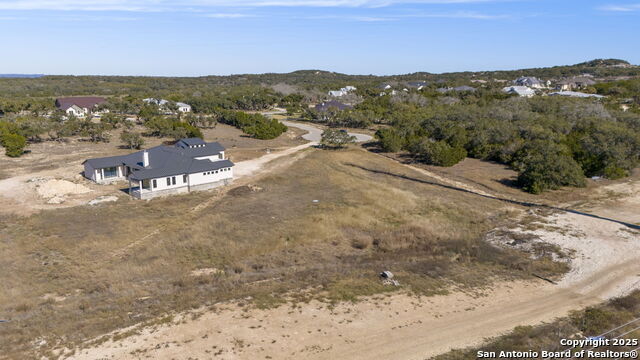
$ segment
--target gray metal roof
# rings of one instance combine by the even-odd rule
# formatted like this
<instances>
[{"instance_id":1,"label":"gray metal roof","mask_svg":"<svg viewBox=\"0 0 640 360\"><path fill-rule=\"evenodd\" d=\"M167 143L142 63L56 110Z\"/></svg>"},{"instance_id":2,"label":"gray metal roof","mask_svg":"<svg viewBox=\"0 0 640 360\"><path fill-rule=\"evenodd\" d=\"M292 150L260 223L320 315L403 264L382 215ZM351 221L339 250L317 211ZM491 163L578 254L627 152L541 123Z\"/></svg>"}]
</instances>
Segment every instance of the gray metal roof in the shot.
<instances>
[{"instance_id":1,"label":"gray metal roof","mask_svg":"<svg viewBox=\"0 0 640 360\"><path fill-rule=\"evenodd\" d=\"M419 87L423 87L427 85L427 82L425 81L410 81L406 84L410 87L415 87L415 88Z\"/></svg>"},{"instance_id":2,"label":"gray metal roof","mask_svg":"<svg viewBox=\"0 0 640 360\"><path fill-rule=\"evenodd\" d=\"M191 138L189 138L181 139L177 144L183 143L187 145L187 146L191 146L202 145L206 144L202 139L195 137Z\"/></svg>"},{"instance_id":3,"label":"gray metal roof","mask_svg":"<svg viewBox=\"0 0 640 360\"><path fill-rule=\"evenodd\" d=\"M199 160L195 158L215 155L225 150L223 146L216 142L206 143L199 139L206 146L194 148L181 147L177 144L191 139L182 139L174 146L158 146L145 150L136 152L126 155L89 159L84 162L96 169L125 165L131 168L132 172L130 177L135 180L139 180L206 171L216 170L222 168L233 166L232 162L228 160L212 161L207 159ZM147 151L149 156L149 165L146 167L143 166L144 151Z\"/></svg>"},{"instance_id":4,"label":"gray metal roof","mask_svg":"<svg viewBox=\"0 0 640 360\"><path fill-rule=\"evenodd\" d=\"M332 107L337 109L340 110L351 109L354 107L353 106L339 102L334 100L329 100L331 101L326 101L316 105L315 110L320 112L324 112L328 111Z\"/></svg>"},{"instance_id":5,"label":"gray metal roof","mask_svg":"<svg viewBox=\"0 0 640 360\"><path fill-rule=\"evenodd\" d=\"M596 98L603 98L606 96L595 94L591 94L579 92L571 91L561 91L559 92L554 92L549 95L554 96L565 96L574 97L587 98L591 97Z\"/></svg>"},{"instance_id":6,"label":"gray metal roof","mask_svg":"<svg viewBox=\"0 0 640 360\"><path fill-rule=\"evenodd\" d=\"M464 85L463 86L459 86L452 89L455 91L474 91L477 89L475 88L470 86Z\"/></svg>"}]
</instances>

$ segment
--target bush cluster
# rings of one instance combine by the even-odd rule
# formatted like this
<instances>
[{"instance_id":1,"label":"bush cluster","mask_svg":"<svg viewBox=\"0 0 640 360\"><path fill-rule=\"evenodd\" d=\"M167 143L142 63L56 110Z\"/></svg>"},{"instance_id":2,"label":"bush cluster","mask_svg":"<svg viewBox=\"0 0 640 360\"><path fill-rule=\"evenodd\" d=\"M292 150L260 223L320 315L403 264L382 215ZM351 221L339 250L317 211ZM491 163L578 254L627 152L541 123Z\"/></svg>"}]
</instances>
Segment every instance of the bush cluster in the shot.
<instances>
[{"instance_id":1,"label":"bush cluster","mask_svg":"<svg viewBox=\"0 0 640 360\"><path fill-rule=\"evenodd\" d=\"M238 128L247 134L255 138L263 140L273 139L279 136L288 130L285 125L274 119L270 119L260 114L251 114L239 111L230 111L224 110L218 112L219 117L218 121Z\"/></svg>"}]
</instances>

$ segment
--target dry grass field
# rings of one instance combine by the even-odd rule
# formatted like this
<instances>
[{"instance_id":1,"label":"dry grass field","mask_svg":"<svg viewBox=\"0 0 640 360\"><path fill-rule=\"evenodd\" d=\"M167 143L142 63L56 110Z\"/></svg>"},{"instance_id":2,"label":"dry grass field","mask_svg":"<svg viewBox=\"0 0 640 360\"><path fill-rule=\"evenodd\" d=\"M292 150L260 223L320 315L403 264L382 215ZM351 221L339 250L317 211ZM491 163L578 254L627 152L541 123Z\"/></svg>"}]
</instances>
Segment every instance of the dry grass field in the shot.
<instances>
[{"instance_id":1,"label":"dry grass field","mask_svg":"<svg viewBox=\"0 0 640 360\"><path fill-rule=\"evenodd\" d=\"M147 321L162 321L163 315L232 299L243 299L260 308L274 307L285 300L293 302L319 300L330 304L395 290L427 295L442 293L453 287L464 288L486 285L493 280L530 278L532 272L552 277L567 271L567 264L554 262L548 256L533 260L523 253L495 248L482 241L487 231L501 225L520 210L501 202L419 180L421 175L389 159L357 149L330 151L307 149L304 160L255 180L252 184L149 201L122 200L115 203L42 211L29 217L1 215L0 222L0 319L10 320L0 325L0 358L54 357L51 349L74 346L113 330ZM390 269L403 284L399 288L382 285L376 274Z\"/></svg>"}]
</instances>

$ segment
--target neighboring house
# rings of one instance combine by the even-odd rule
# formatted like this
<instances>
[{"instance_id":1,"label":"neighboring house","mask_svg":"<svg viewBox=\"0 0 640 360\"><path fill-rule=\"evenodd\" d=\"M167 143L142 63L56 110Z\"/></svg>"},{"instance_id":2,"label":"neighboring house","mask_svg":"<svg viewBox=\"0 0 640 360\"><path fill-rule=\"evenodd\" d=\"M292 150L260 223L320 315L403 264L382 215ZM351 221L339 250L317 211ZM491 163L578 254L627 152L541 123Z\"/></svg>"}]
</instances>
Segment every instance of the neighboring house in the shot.
<instances>
[{"instance_id":1,"label":"neighboring house","mask_svg":"<svg viewBox=\"0 0 640 360\"><path fill-rule=\"evenodd\" d=\"M524 77L520 77L512 82L517 86L524 86L536 89L541 89L545 87L545 83L539 79L535 77L528 77L522 76Z\"/></svg>"},{"instance_id":2,"label":"neighboring house","mask_svg":"<svg viewBox=\"0 0 640 360\"><path fill-rule=\"evenodd\" d=\"M163 106L169 103L169 101L164 99L146 98L142 101L148 104L154 104L158 106Z\"/></svg>"},{"instance_id":3,"label":"neighboring house","mask_svg":"<svg viewBox=\"0 0 640 360\"><path fill-rule=\"evenodd\" d=\"M454 86L453 91L462 92L463 92L467 91L472 92L476 91L476 88L470 86L465 85L461 86L455 87Z\"/></svg>"},{"instance_id":4,"label":"neighboring house","mask_svg":"<svg viewBox=\"0 0 640 360\"><path fill-rule=\"evenodd\" d=\"M148 104L153 104L158 106L159 107L166 107L166 105L170 104L170 101L163 99L150 98L146 98L142 101ZM187 112L191 112L192 109L190 105L182 102L176 102L177 110L184 113Z\"/></svg>"},{"instance_id":5,"label":"neighboring house","mask_svg":"<svg viewBox=\"0 0 640 360\"><path fill-rule=\"evenodd\" d=\"M174 146L159 146L127 155L89 159L83 162L85 177L98 183L106 183L129 180L129 194L140 199L148 199L159 196L209 189L219 186L229 184L233 178L233 163L225 157L225 149L217 142L208 143L198 138L180 139Z\"/></svg>"},{"instance_id":6,"label":"neighboring house","mask_svg":"<svg viewBox=\"0 0 640 360\"><path fill-rule=\"evenodd\" d=\"M329 91L328 94L329 96L336 97L341 97L347 94L347 93L341 90L336 90L338 91Z\"/></svg>"},{"instance_id":7,"label":"neighboring house","mask_svg":"<svg viewBox=\"0 0 640 360\"><path fill-rule=\"evenodd\" d=\"M378 88L382 90L388 90L392 88L392 85L385 83L378 86Z\"/></svg>"},{"instance_id":8,"label":"neighboring house","mask_svg":"<svg viewBox=\"0 0 640 360\"><path fill-rule=\"evenodd\" d=\"M106 99L102 97L65 97L63 98L57 98L55 102L56 107L60 110L64 111L69 116L83 117L93 112L97 106L106 102Z\"/></svg>"},{"instance_id":9,"label":"neighboring house","mask_svg":"<svg viewBox=\"0 0 640 360\"><path fill-rule=\"evenodd\" d=\"M319 112L327 112L330 108L334 108L341 111L344 110L351 109L354 107L353 106L346 104L340 102L335 100L334 100L323 102L315 106L315 110Z\"/></svg>"},{"instance_id":10,"label":"neighboring house","mask_svg":"<svg viewBox=\"0 0 640 360\"><path fill-rule=\"evenodd\" d=\"M551 96L567 96L571 97L588 98L603 98L606 96L595 94L591 94L579 92L571 91L561 91L559 92L555 92L548 94Z\"/></svg>"},{"instance_id":11,"label":"neighboring house","mask_svg":"<svg viewBox=\"0 0 640 360\"><path fill-rule=\"evenodd\" d=\"M531 97L535 95L535 91L532 89L526 86L510 86L508 87L503 87L502 91L509 94L515 94L521 97Z\"/></svg>"},{"instance_id":12,"label":"neighboring house","mask_svg":"<svg viewBox=\"0 0 640 360\"><path fill-rule=\"evenodd\" d=\"M346 86L336 91L329 91L328 94L329 96L336 97L341 97L346 95L358 89L355 88L357 87L351 86Z\"/></svg>"},{"instance_id":13,"label":"neighboring house","mask_svg":"<svg viewBox=\"0 0 640 360\"><path fill-rule=\"evenodd\" d=\"M427 87L427 82L425 81L409 81L411 82L407 82L408 89L409 88L415 89L419 91L423 89L426 85Z\"/></svg>"},{"instance_id":14,"label":"neighboring house","mask_svg":"<svg viewBox=\"0 0 640 360\"><path fill-rule=\"evenodd\" d=\"M557 83L556 88L557 90L566 91L577 89L582 89L593 85L597 83L589 77L585 76L579 76L581 77L576 77L568 79L565 79Z\"/></svg>"},{"instance_id":15,"label":"neighboring house","mask_svg":"<svg viewBox=\"0 0 640 360\"><path fill-rule=\"evenodd\" d=\"M453 91L458 92L464 92L468 91L471 92L476 91L476 88L470 86L462 85L464 86L453 87L439 88L435 90L441 93L445 93Z\"/></svg>"},{"instance_id":16,"label":"neighboring house","mask_svg":"<svg viewBox=\"0 0 640 360\"><path fill-rule=\"evenodd\" d=\"M186 113L184 112L191 112L192 109L190 105L185 103L179 102L176 103L178 110L180 112Z\"/></svg>"}]
</instances>

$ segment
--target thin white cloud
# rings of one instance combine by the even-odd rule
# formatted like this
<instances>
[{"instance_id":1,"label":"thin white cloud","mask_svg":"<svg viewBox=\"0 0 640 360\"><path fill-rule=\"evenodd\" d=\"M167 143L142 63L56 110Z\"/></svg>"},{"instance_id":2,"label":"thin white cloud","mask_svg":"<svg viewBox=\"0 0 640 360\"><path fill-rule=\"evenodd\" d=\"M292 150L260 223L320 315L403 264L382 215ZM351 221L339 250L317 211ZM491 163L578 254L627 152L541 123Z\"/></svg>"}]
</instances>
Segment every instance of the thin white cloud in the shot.
<instances>
[{"instance_id":1,"label":"thin white cloud","mask_svg":"<svg viewBox=\"0 0 640 360\"><path fill-rule=\"evenodd\" d=\"M451 13L433 13L408 15L405 17L431 18L439 18L462 19L490 20L506 19L514 17L512 15L498 14L488 14L473 12L455 12Z\"/></svg>"},{"instance_id":2,"label":"thin white cloud","mask_svg":"<svg viewBox=\"0 0 640 360\"><path fill-rule=\"evenodd\" d=\"M401 4L455 4L489 2L494 0L187 0L181 1L157 0L35 0L0 0L0 10L49 10L80 11L124 11L135 12L158 11L172 11L191 8L234 7L346 7L352 8L363 7L371 8L386 7Z\"/></svg>"},{"instance_id":3,"label":"thin white cloud","mask_svg":"<svg viewBox=\"0 0 640 360\"><path fill-rule=\"evenodd\" d=\"M413 18L435 18L458 19L489 20L511 19L515 16L509 15L498 15L470 12L453 12L451 13L428 13L406 14L382 16L364 16L340 15L307 16L306 19L318 20L325 19L332 19L348 21L373 22L396 21Z\"/></svg>"},{"instance_id":4,"label":"thin white cloud","mask_svg":"<svg viewBox=\"0 0 640 360\"><path fill-rule=\"evenodd\" d=\"M631 12L640 11L640 3L634 3L636 4L614 5L608 5L600 7L598 9L603 11L616 12Z\"/></svg>"},{"instance_id":5,"label":"thin white cloud","mask_svg":"<svg viewBox=\"0 0 640 360\"><path fill-rule=\"evenodd\" d=\"M203 15L204 17L220 19L231 19L246 18L254 17L258 16L253 14L233 13L211 13L209 14L205 14Z\"/></svg>"}]
</instances>

